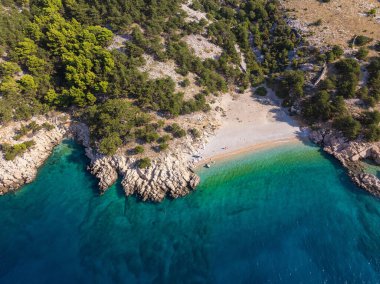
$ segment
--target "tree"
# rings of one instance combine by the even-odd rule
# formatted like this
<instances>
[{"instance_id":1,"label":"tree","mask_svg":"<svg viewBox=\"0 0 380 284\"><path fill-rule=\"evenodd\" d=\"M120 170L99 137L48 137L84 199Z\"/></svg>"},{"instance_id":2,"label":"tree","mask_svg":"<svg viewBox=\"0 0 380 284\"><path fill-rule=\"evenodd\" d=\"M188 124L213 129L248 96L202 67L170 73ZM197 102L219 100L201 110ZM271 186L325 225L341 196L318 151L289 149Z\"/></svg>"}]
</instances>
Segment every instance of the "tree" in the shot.
<instances>
[{"instance_id":1,"label":"tree","mask_svg":"<svg viewBox=\"0 0 380 284\"><path fill-rule=\"evenodd\" d=\"M357 61L351 58L347 58L349 59L344 59L339 61L335 64L335 68L336 68L338 72L336 80L337 91L338 95L340 95L346 98L351 98L355 96L356 90L359 80L360 70L360 66Z\"/></svg>"},{"instance_id":2,"label":"tree","mask_svg":"<svg viewBox=\"0 0 380 284\"><path fill-rule=\"evenodd\" d=\"M9 62L5 61L5 62L0 63L0 78L3 77L13 76L17 73L21 71L21 69L19 65L13 62Z\"/></svg>"},{"instance_id":3,"label":"tree","mask_svg":"<svg viewBox=\"0 0 380 284\"><path fill-rule=\"evenodd\" d=\"M138 168L143 169L147 168L151 166L151 162L150 158L146 158L148 157L144 158L143 158L137 161L137 164Z\"/></svg>"},{"instance_id":4,"label":"tree","mask_svg":"<svg viewBox=\"0 0 380 284\"><path fill-rule=\"evenodd\" d=\"M360 123L351 116L349 115L345 115L347 116L342 116L335 119L333 123L333 126L338 130L342 132L344 136L351 140L356 139L360 133L361 127Z\"/></svg>"},{"instance_id":5,"label":"tree","mask_svg":"<svg viewBox=\"0 0 380 284\"><path fill-rule=\"evenodd\" d=\"M110 134L111 135L104 137L106 138L101 139L99 146L99 151L104 154L107 155L111 155L115 154L118 148L122 145L122 141L118 133L114 132Z\"/></svg>"},{"instance_id":6,"label":"tree","mask_svg":"<svg viewBox=\"0 0 380 284\"><path fill-rule=\"evenodd\" d=\"M364 47L360 47L358 51L356 52L355 56L357 59L362 60L366 59L369 53L369 52L368 48Z\"/></svg>"}]
</instances>

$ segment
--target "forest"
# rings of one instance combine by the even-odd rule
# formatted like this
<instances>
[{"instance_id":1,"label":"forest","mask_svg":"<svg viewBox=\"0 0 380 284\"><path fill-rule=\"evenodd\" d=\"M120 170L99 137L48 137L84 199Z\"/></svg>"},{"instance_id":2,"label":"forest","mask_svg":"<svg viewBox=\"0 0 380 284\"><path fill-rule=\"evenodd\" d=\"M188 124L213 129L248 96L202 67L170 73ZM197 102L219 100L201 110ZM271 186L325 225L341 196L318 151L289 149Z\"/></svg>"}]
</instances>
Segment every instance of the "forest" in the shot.
<instances>
[{"instance_id":1,"label":"forest","mask_svg":"<svg viewBox=\"0 0 380 284\"><path fill-rule=\"evenodd\" d=\"M367 68L369 76L367 85L359 89L360 62L368 60L368 41L363 43L354 58L343 58L343 50L338 46L331 47L327 52L315 51L311 57L298 48L303 43L298 33L287 25L277 0L222 1L210 0L193 0L190 8L205 12L210 21L185 22L185 13L180 7L182 0L112 0L108 1L90 0L1 0L0 15L0 124L16 120L26 120L37 114L43 114L53 110L68 112L77 120L87 123L90 127L92 143L103 154L112 155L122 146L132 141L138 141L141 145L155 143L159 152L168 149L168 141L188 134L179 126L166 123L167 119L199 111L209 112L209 97L233 90L242 92L251 87L261 86L265 82L274 88L286 107L290 107L297 102L302 101L302 116L311 124L332 120L334 126L352 140L362 134L369 141L379 140L378 113L370 110L355 118L346 109L344 99L360 98L368 109L372 107L380 100L380 58L370 59ZM184 76L190 72L195 74L202 91L190 99L185 99L183 93L177 92L172 77L153 79L139 69L145 64L144 53L161 62L174 61L177 66L176 72ZM325 62L336 71L320 83L317 90L305 94L306 83L304 72L297 67L311 58L317 62ZM223 49L219 58L201 60L181 38L190 34L202 34ZM115 35L129 35L122 49L108 49ZM140 154L145 149L141 146L135 150ZM241 67L243 57L246 67Z\"/></svg>"}]
</instances>

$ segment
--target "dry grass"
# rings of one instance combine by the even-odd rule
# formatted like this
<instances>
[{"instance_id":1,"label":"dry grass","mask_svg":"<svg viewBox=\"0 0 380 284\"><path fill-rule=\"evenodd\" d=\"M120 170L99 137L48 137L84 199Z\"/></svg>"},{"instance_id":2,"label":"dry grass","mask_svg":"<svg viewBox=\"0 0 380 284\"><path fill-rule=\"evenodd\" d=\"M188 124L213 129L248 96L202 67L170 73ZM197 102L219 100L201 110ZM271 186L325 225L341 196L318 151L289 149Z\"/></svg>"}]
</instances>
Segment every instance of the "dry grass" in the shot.
<instances>
[{"instance_id":1,"label":"dry grass","mask_svg":"<svg viewBox=\"0 0 380 284\"><path fill-rule=\"evenodd\" d=\"M376 40L380 40L380 3L376 0L333 0L328 3L322 3L317 0L283 0L282 3L287 10L289 17L295 19L295 25L302 29L310 31L309 42L313 45L320 46L337 44L343 47L348 47L348 41L355 35L365 35ZM367 16L367 12L373 8L378 8L376 16ZM322 22L320 26L309 25L318 21L320 18Z\"/></svg>"}]
</instances>

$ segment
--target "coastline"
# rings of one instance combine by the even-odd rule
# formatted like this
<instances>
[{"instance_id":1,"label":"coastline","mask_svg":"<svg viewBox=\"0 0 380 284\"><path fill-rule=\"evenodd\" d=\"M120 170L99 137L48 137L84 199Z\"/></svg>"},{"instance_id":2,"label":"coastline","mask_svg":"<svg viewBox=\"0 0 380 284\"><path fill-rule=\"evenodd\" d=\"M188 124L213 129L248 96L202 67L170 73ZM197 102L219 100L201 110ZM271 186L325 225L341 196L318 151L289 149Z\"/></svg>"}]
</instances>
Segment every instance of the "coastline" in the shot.
<instances>
[{"instance_id":1,"label":"coastline","mask_svg":"<svg viewBox=\"0 0 380 284\"><path fill-rule=\"evenodd\" d=\"M268 89L268 95L264 97L260 97L254 94L253 89L242 94L228 95L223 96L218 103L220 109L216 118L220 126L216 129L214 134L206 139L202 148L198 150L192 158L192 162L194 169L214 162L261 149L274 147L280 144L289 143L301 142L303 137L307 137L307 133L302 129L301 123L289 116L285 110L280 106L280 102L272 90Z\"/></svg>"},{"instance_id":2,"label":"coastline","mask_svg":"<svg viewBox=\"0 0 380 284\"><path fill-rule=\"evenodd\" d=\"M296 144L303 143L302 139L294 137L292 137L285 139L273 140L269 140L264 142L253 144L249 146L243 147L239 149L218 154L198 161L194 163L194 170L196 171L202 168L207 164L214 164L218 162L226 161L230 159L233 159L245 154L251 154L257 151L269 149L274 148L285 145Z\"/></svg>"}]
</instances>

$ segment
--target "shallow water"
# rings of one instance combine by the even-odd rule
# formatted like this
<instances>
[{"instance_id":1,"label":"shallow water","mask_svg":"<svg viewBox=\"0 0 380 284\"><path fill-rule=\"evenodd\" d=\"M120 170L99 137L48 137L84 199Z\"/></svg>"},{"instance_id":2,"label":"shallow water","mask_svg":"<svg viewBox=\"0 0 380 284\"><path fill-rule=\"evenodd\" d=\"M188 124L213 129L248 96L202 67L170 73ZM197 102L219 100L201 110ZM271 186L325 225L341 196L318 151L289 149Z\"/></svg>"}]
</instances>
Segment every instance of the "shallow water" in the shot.
<instances>
[{"instance_id":1,"label":"shallow water","mask_svg":"<svg viewBox=\"0 0 380 284\"><path fill-rule=\"evenodd\" d=\"M86 161L81 148L70 142L58 146L38 175L36 181L14 194L0 197L0 283L230 283L320 283L324 281L331 283L380 283L380 201L357 188L350 182L342 168L314 147L296 144L265 150L231 160L200 172L202 183L195 192L184 198L176 200L166 200L160 204L143 203L133 197L125 198L119 186L115 186L102 196L96 194L96 180L85 171Z\"/></svg>"}]
</instances>

